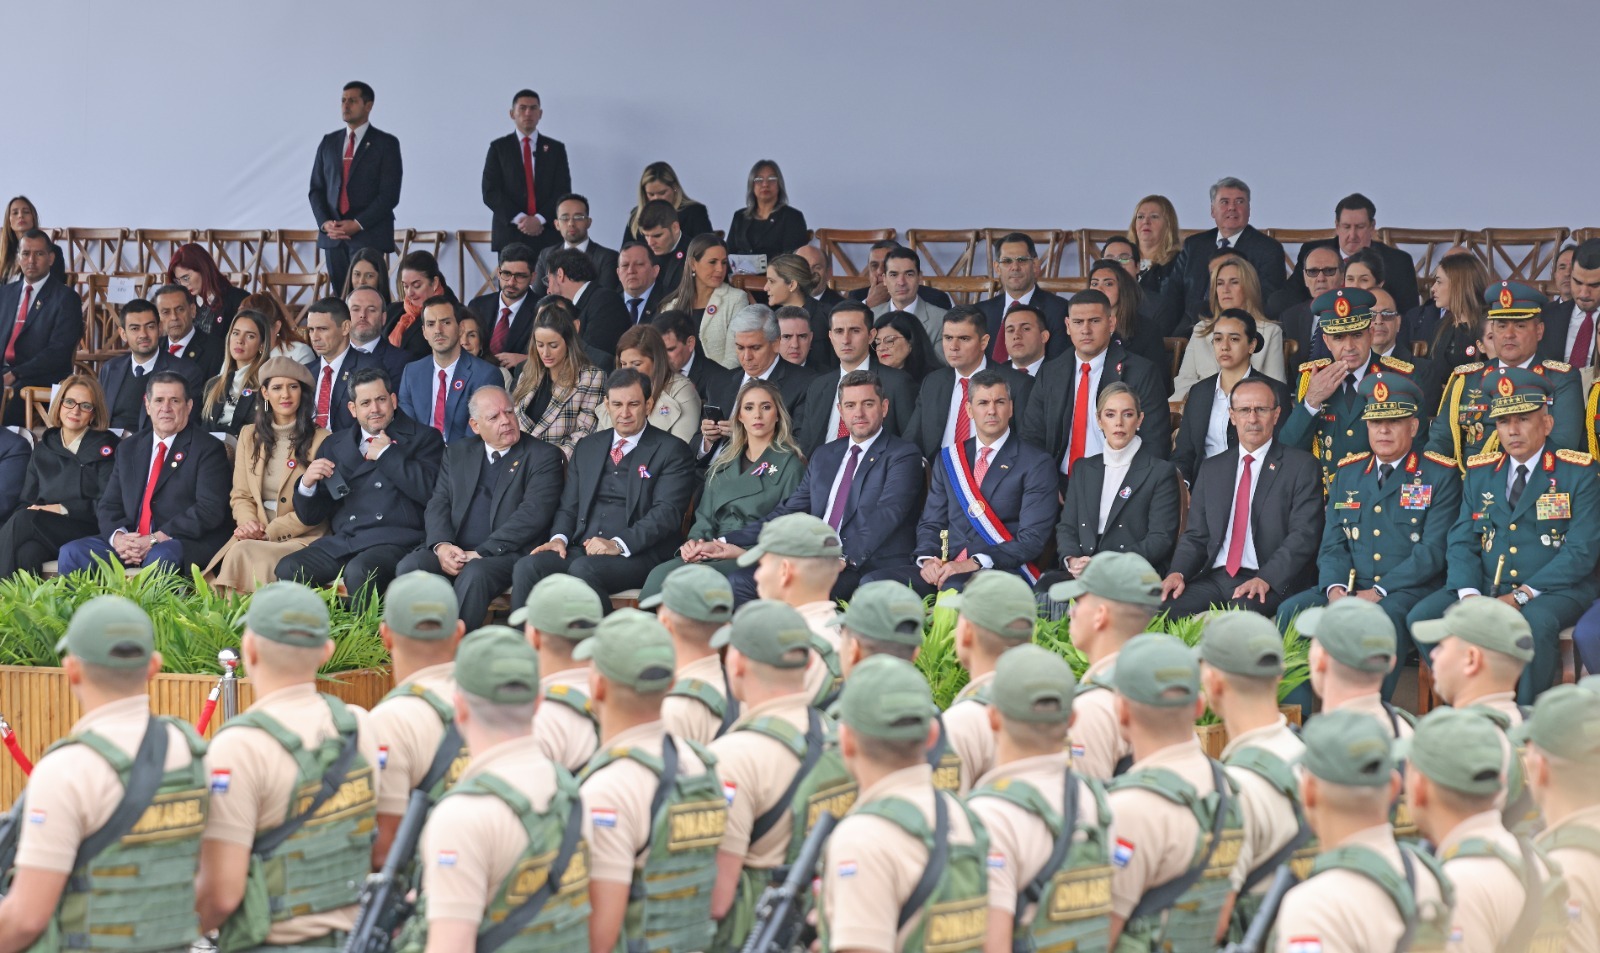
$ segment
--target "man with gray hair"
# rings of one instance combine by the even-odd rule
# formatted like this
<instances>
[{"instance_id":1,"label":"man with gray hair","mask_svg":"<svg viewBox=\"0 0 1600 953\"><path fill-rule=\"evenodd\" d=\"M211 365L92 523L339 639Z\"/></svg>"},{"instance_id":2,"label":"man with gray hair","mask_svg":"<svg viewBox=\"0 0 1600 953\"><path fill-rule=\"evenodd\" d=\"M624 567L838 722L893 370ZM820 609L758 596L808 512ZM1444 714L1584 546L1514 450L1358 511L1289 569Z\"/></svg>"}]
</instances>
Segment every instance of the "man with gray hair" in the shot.
<instances>
[{"instance_id":1,"label":"man with gray hair","mask_svg":"<svg viewBox=\"0 0 1600 953\"><path fill-rule=\"evenodd\" d=\"M1247 184L1238 178L1226 175L1210 187L1210 209L1215 228L1192 235L1184 243L1175 264L1183 283L1169 282L1163 294L1158 315L1166 336L1188 337L1200 313L1207 304L1211 287L1210 266L1213 258L1223 254L1233 254L1249 262L1254 268L1259 280L1263 302L1284 285L1287 260L1282 244L1250 225L1251 193Z\"/></svg>"},{"instance_id":2,"label":"man with gray hair","mask_svg":"<svg viewBox=\"0 0 1600 953\"><path fill-rule=\"evenodd\" d=\"M425 511L424 544L400 561L397 574L420 570L452 578L462 621L469 631L482 625L489 602L510 586L516 561L538 542L546 539L563 490L565 459L560 450L543 441L527 437L520 431L510 396L499 386L483 386L468 399L470 436L451 443L445 452L435 488Z\"/></svg>"},{"instance_id":3,"label":"man with gray hair","mask_svg":"<svg viewBox=\"0 0 1600 953\"><path fill-rule=\"evenodd\" d=\"M806 389L816 372L805 367L784 361L779 354L780 329L773 311L765 306L752 304L740 309L729 323L729 335L734 343L738 366L723 370L707 382L705 408L717 410L718 414L707 413L702 423L702 442L696 449L704 456L714 452L717 444L731 433L731 420L738 413L737 400L740 388L753 378L768 381L778 389L791 420L796 419L804 404Z\"/></svg>"},{"instance_id":4,"label":"man with gray hair","mask_svg":"<svg viewBox=\"0 0 1600 953\"><path fill-rule=\"evenodd\" d=\"M393 345L381 333L386 320L386 308L382 295L374 288L360 287L354 289L346 296L345 301L350 313L349 338L350 348L376 359L379 365L396 381L400 380L406 365L414 359L409 352ZM303 355L294 355L301 360Z\"/></svg>"}]
</instances>

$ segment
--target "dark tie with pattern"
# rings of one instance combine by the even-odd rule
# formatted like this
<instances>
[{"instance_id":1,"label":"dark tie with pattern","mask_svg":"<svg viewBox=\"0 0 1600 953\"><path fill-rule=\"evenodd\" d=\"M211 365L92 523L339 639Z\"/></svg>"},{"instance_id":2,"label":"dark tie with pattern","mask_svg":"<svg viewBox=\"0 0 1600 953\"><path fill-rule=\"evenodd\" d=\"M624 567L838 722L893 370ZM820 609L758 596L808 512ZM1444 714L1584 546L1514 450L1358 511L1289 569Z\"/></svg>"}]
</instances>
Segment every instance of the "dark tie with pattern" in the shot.
<instances>
[{"instance_id":1,"label":"dark tie with pattern","mask_svg":"<svg viewBox=\"0 0 1600 953\"><path fill-rule=\"evenodd\" d=\"M1526 488L1527 478L1527 466L1519 464L1516 469L1516 476L1511 486L1508 498L1510 506L1515 507L1518 503Z\"/></svg>"}]
</instances>

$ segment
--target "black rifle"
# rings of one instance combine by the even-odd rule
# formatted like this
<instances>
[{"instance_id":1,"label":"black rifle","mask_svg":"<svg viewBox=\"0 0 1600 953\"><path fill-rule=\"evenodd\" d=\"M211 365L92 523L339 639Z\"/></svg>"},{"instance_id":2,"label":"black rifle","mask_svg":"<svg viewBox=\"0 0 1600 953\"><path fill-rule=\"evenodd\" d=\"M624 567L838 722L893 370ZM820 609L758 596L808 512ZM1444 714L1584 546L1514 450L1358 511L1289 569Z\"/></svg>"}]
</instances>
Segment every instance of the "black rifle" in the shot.
<instances>
[{"instance_id":1,"label":"black rifle","mask_svg":"<svg viewBox=\"0 0 1600 953\"><path fill-rule=\"evenodd\" d=\"M823 812L818 817L793 863L782 880L766 887L756 905L756 920L749 936L741 949L741 953L787 953L796 943L804 923L804 897L811 884L823 845L838 821L831 813Z\"/></svg>"},{"instance_id":2,"label":"black rifle","mask_svg":"<svg viewBox=\"0 0 1600 953\"><path fill-rule=\"evenodd\" d=\"M1228 944L1222 953L1260 953L1277 916L1282 901L1287 892L1300 881L1287 862L1278 867L1275 876L1263 897L1262 903L1241 940Z\"/></svg>"},{"instance_id":3,"label":"black rifle","mask_svg":"<svg viewBox=\"0 0 1600 953\"><path fill-rule=\"evenodd\" d=\"M355 924L344 946L344 953L391 953L395 931L412 913L412 904L406 899L410 886L405 872L415 856L422 830L432 804L427 790L413 790L381 870L368 876L363 888Z\"/></svg>"}]
</instances>

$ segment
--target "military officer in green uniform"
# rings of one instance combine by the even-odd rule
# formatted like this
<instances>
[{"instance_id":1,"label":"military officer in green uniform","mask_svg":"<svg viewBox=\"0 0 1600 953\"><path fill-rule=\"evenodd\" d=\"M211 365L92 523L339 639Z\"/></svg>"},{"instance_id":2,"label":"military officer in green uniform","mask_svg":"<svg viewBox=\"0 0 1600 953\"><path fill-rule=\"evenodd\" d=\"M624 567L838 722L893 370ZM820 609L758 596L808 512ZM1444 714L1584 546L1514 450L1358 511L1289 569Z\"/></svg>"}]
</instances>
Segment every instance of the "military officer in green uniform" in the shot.
<instances>
[{"instance_id":1,"label":"military officer in green uniform","mask_svg":"<svg viewBox=\"0 0 1600 953\"><path fill-rule=\"evenodd\" d=\"M1365 406L1357 387L1367 375L1382 372L1397 376L1408 376L1415 370L1409 362L1393 357L1380 357L1372 350L1371 313L1377 299L1369 292L1355 288L1340 288L1324 293L1312 302L1312 312L1317 315L1317 327L1332 357L1306 362L1300 366L1295 406L1288 410L1279 436L1285 445L1311 451L1321 461L1325 488L1332 483L1338 461L1351 454L1370 451L1366 429L1360 423Z\"/></svg>"},{"instance_id":2,"label":"military officer in green uniform","mask_svg":"<svg viewBox=\"0 0 1600 953\"><path fill-rule=\"evenodd\" d=\"M1364 377L1358 388L1366 403L1361 416L1371 451L1353 453L1340 460L1330 493L1318 561L1318 584L1284 602L1277 615L1283 631L1300 611L1351 596L1376 603L1395 623L1401 660L1408 654L1410 642L1405 623L1406 615L1443 582L1448 534L1460 507L1461 482L1452 458L1434 453L1416 453L1413 448L1420 426L1421 387L1403 375L1382 371ZM1398 663L1385 679L1382 697L1390 698L1402 667ZM1307 710L1311 699L1308 685L1298 701Z\"/></svg>"},{"instance_id":3,"label":"military officer in green uniform","mask_svg":"<svg viewBox=\"0 0 1600 953\"><path fill-rule=\"evenodd\" d=\"M1490 285L1484 296L1487 307L1486 337L1492 338L1497 357L1489 362L1476 362L1457 366L1447 381L1441 404L1430 428L1425 449L1450 456L1464 469L1471 456L1500 449L1491 410L1497 387L1496 370L1507 367L1526 369L1545 378L1555 424L1550 440L1553 449L1584 450L1587 446L1583 424L1583 392L1580 372L1564 362L1538 359L1537 349L1545 327L1539 312L1548 299L1534 288L1515 281L1503 281Z\"/></svg>"},{"instance_id":4,"label":"military officer in green uniform","mask_svg":"<svg viewBox=\"0 0 1600 953\"><path fill-rule=\"evenodd\" d=\"M1518 701L1527 705L1555 679L1560 630L1576 622L1600 594L1593 574L1600 551L1600 530L1594 515L1600 512L1600 483L1591 455L1553 446L1549 376L1518 368L1498 368L1483 379L1493 394L1490 410L1501 450L1480 454L1467 460L1461 512L1449 535L1445 589L1422 600L1408 616L1408 625L1439 617L1456 600L1487 595L1520 609L1534 637L1534 657L1519 682Z\"/></svg>"}]
</instances>

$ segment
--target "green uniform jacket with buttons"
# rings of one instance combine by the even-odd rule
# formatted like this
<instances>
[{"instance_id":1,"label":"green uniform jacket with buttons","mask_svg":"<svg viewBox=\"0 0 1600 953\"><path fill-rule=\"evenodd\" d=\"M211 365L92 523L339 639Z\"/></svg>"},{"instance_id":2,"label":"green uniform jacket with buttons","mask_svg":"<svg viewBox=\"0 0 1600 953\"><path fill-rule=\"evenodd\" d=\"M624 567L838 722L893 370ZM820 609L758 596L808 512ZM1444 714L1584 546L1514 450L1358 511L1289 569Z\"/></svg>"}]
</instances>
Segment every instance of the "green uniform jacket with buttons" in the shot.
<instances>
[{"instance_id":1,"label":"green uniform jacket with buttons","mask_svg":"<svg viewBox=\"0 0 1600 953\"><path fill-rule=\"evenodd\" d=\"M1508 455L1498 452L1476 456L1468 460L1460 515L1449 536L1447 589L1473 588L1489 595L1501 556L1505 557L1499 595L1523 584L1542 592L1578 588L1588 593L1596 587L1592 578L1600 548L1600 470L1588 454L1566 450L1551 450L1548 443L1529 473L1525 490L1514 508L1506 501L1513 465Z\"/></svg>"},{"instance_id":2,"label":"green uniform jacket with buttons","mask_svg":"<svg viewBox=\"0 0 1600 953\"><path fill-rule=\"evenodd\" d=\"M1375 456L1369 453L1354 454L1341 461L1332 486L1318 560L1318 585L1324 591L1332 585L1349 586L1351 570L1355 570L1356 588L1367 589L1376 585L1387 594L1409 589L1436 590L1443 578L1450 530L1461 508L1461 476L1452 459L1441 455L1408 453L1379 488L1380 467Z\"/></svg>"},{"instance_id":3,"label":"green uniform jacket with buttons","mask_svg":"<svg viewBox=\"0 0 1600 953\"><path fill-rule=\"evenodd\" d=\"M805 462L798 454L769 447L758 459L754 466L741 469L740 463L732 464L707 478L688 536L689 540L710 540L761 521L793 493L803 474Z\"/></svg>"},{"instance_id":4,"label":"green uniform jacket with buttons","mask_svg":"<svg viewBox=\"0 0 1600 953\"><path fill-rule=\"evenodd\" d=\"M1494 422L1488 415L1490 402L1495 395L1495 383L1484 378L1495 375L1501 364L1495 361L1488 364L1474 363L1457 366L1447 381L1438 412L1428 430L1426 450L1453 457L1464 469L1466 460L1481 453L1500 450ZM1556 422L1547 442L1549 447L1582 451L1588 449L1583 426L1583 394L1580 374L1568 364L1552 360L1535 361L1528 369L1546 378L1553 394L1550 410Z\"/></svg>"},{"instance_id":5,"label":"green uniform jacket with buttons","mask_svg":"<svg viewBox=\"0 0 1600 953\"><path fill-rule=\"evenodd\" d=\"M1370 451L1366 425L1362 417L1366 404L1365 399L1343 387L1326 401L1318 413L1312 413L1304 402L1313 374L1332 363L1331 359L1325 358L1300 365L1295 405L1283 411L1287 416L1278 438L1286 445L1309 451L1319 458L1325 491L1332 482L1339 461L1352 454ZM1385 372L1411 377L1414 365L1391 356L1371 360L1366 373Z\"/></svg>"}]
</instances>

